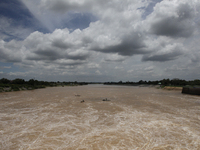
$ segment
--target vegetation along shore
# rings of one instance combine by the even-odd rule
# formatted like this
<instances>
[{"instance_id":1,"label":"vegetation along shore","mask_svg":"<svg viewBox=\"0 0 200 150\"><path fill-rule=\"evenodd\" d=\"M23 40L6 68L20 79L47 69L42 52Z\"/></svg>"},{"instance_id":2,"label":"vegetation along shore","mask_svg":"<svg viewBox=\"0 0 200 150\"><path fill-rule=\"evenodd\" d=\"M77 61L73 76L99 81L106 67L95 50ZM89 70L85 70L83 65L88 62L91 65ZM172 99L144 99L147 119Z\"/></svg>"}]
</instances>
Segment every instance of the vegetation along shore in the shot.
<instances>
[{"instance_id":1,"label":"vegetation along shore","mask_svg":"<svg viewBox=\"0 0 200 150\"><path fill-rule=\"evenodd\" d=\"M88 83L82 82L62 82L56 81L58 82L39 81L34 79L30 79L29 81L25 81L24 79L20 79L18 78L13 80L9 80L5 78L1 78L3 79L0 79L0 92L9 92L13 91L30 90L42 88L48 87L63 86L71 86L84 85Z\"/></svg>"},{"instance_id":2,"label":"vegetation along shore","mask_svg":"<svg viewBox=\"0 0 200 150\"><path fill-rule=\"evenodd\" d=\"M141 80L137 82L132 82L128 81L124 82L121 81L117 82L98 82L98 84L111 85L116 85L135 86L154 86L165 89L166 90L182 90L182 93L190 94L192 93L193 94L200 95L200 85L200 81L199 79L193 80L188 81L180 79L171 79L173 80L167 79L162 79L164 80L149 81L145 81ZM28 80L30 81L24 81L26 80L17 78L13 80L5 79L7 78L3 78L1 79L0 80L0 92L9 92L13 91L30 90L48 87L63 86L76 86L81 85L94 84L94 82L76 82L78 81L70 82L62 82L58 81L56 82L40 81L33 79ZM191 92L194 87L196 92ZM190 92L188 92L189 90L190 88Z\"/></svg>"}]
</instances>

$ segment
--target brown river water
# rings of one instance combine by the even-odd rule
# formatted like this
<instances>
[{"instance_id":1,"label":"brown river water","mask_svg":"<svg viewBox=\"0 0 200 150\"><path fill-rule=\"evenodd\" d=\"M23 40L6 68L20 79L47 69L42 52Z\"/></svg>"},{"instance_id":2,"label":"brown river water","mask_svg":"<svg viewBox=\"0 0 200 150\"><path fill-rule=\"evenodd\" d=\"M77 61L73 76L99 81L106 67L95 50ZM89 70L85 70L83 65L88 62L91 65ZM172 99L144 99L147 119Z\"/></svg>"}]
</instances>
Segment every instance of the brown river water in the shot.
<instances>
[{"instance_id":1,"label":"brown river water","mask_svg":"<svg viewBox=\"0 0 200 150\"><path fill-rule=\"evenodd\" d=\"M181 91L170 91L153 88L145 87L117 86L93 85L69 87L56 87L41 89L30 91L25 91L5 93L0 93L0 150L200 150L200 97L181 94ZM105 98L111 101L102 101ZM82 99L86 102L81 103Z\"/></svg>"}]
</instances>

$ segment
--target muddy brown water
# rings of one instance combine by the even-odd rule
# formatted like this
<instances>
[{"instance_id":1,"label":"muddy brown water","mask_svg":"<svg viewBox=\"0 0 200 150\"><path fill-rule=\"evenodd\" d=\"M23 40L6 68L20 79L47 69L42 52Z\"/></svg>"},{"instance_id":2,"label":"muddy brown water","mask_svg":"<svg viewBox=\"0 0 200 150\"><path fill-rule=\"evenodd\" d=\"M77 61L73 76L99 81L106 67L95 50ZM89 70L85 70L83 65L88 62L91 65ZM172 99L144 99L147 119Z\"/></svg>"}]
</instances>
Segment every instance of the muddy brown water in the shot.
<instances>
[{"instance_id":1,"label":"muddy brown water","mask_svg":"<svg viewBox=\"0 0 200 150\"><path fill-rule=\"evenodd\" d=\"M181 91L170 91L146 87L137 87L94 85L70 87L58 87L48 88L30 91L25 91L6 93L0 93L0 149L3 150L175 150L200 150L200 97L181 94ZM105 98L111 101L102 101ZM82 104L80 100L86 100Z\"/></svg>"}]
</instances>

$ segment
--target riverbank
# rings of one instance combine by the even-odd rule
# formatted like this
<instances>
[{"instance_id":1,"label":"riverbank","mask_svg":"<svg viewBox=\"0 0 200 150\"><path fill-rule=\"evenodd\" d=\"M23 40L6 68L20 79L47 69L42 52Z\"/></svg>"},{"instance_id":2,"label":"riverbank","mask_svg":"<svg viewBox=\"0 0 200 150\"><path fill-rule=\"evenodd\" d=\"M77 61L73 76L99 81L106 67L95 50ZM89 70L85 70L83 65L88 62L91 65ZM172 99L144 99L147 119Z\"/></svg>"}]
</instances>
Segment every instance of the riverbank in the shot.
<instances>
[{"instance_id":1,"label":"riverbank","mask_svg":"<svg viewBox=\"0 0 200 150\"><path fill-rule=\"evenodd\" d=\"M173 90L182 91L183 87L176 87L170 86L166 86L162 88L165 90Z\"/></svg>"},{"instance_id":2,"label":"riverbank","mask_svg":"<svg viewBox=\"0 0 200 150\"><path fill-rule=\"evenodd\" d=\"M6 92L21 91L32 90L45 88L48 87L59 87L72 86L76 86L87 85L85 84L81 84L75 83L77 84L71 83L64 84L56 83L52 83L50 84L34 84L36 85L32 84L34 85L30 84L0 84L0 93L2 92Z\"/></svg>"}]
</instances>

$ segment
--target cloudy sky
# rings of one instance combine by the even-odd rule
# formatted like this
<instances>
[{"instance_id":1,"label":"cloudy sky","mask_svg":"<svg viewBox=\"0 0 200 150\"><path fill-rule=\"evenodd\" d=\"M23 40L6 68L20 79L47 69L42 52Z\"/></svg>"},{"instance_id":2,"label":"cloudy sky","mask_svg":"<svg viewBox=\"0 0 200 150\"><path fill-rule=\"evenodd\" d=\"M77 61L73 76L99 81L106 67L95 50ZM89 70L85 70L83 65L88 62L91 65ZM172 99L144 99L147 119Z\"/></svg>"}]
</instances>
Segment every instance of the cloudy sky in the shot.
<instances>
[{"instance_id":1,"label":"cloudy sky","mask_svg":"<svg viewBox=\"0 0 200 150\"><path fill-rule=\"evenodd\" d=\"M172 79L177 78L188 80L200 79L200 0L194 0L108 0L25 0L0 0L0 78L4 77L10 79L19 78L23 78L27 80L34 78L38 80L57 81L119 81L160 80L166 78Z\"/></svg>"}]
</instances>

